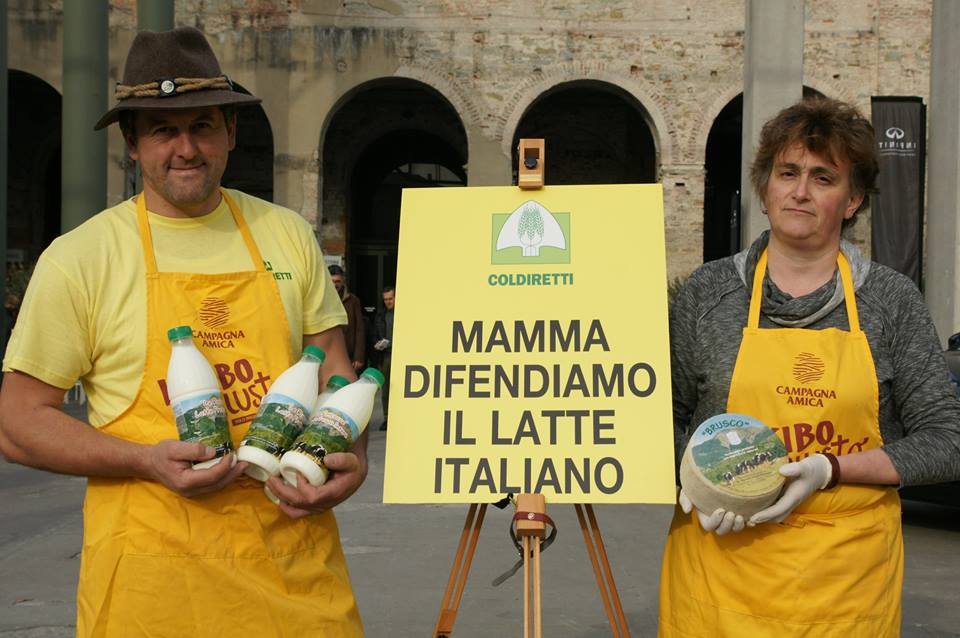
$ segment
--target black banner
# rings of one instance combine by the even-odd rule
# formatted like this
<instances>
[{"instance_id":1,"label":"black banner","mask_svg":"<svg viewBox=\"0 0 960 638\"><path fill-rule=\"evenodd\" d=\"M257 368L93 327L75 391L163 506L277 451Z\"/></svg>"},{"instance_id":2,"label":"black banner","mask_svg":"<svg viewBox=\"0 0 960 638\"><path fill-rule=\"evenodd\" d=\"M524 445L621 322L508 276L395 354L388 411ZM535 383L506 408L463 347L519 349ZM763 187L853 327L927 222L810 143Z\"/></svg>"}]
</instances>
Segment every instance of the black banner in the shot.
<instances>
[{"instance_id":1,"label":"black banner","mask_svg":"<svg viewBox=\"0 0 960 638\"><path fill-rule=\"evenodd\" d=\"M925 149L925 123L926 109L921 97L872 97L872 119L879 151L878 193L874 195L871 205L872 239L872 260L889 266L911 278L921 287Z\"/></svg>"}]
</instances>

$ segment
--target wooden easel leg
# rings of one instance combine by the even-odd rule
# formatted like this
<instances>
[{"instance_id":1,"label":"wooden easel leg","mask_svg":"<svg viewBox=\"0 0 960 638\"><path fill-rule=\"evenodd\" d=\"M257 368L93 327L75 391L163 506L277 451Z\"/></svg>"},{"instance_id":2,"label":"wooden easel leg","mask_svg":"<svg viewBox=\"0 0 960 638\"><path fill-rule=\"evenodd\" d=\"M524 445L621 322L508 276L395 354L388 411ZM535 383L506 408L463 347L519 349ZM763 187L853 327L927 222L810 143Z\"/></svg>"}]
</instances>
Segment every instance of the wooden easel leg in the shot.
<instances>
[{"instance_id":1,"label":"wooden easel leg","mask_svg":"<svg viewBox=\"0 0 960 638\"><path fill-rule=\"evenodd\" d=\"M542 638L542 619L541 596L541 579L540 558L541 540L535 537L530 539L533 544L533 569L534 605L534 628L535 638Z\"/></svg>"},{"instance_id":2,"label":"wooden easel leg","mask_svg":"<svg viewBox=\"0 0 960 638\"><path fill-rule=\"evenodd\" d=\"M591 504L586 504L585 508L588 516L600 559L605 571L607 584L622 630L623 635L627 638L630 636L629 631L612 571L609 562L596 517Z\"/></svg>"},{"instance_id":3,"label":"wooden easel leg","mask_svg":"<svg viewBox=\"0 0 960 638\"><path fill-rule=\"evenodd\" d=\"M576 504L575 509L584 539L585 545L595 573L597 584L614 638L629 638L630 634L620 604L614 580L602 544L602 538L597 542L607 573L606 577L603 573L594 548L594 543L582 508L586 508L590 516L592 527L599 539L599 529L590 504L583 506ZM607 590L608 585L616 602L617 614L614 613Z\"/></svg>"},{"instance_id":4,"label":"wooden easel leg","mask_svg":"<svg viewBox=\"0 0 960 638\"><path fill-rule=\"evenodd\" d=\"M524 586L524 595L523 599L524 611L524 629L523 634L524 638L529 638L531 609L530 608L530 542L531 538L525 535L522 539L523 564Z\"/></svg>"},{"instance_id":5,"label":"wooden easel leg","mask_svg":"<svg viewBox=\"0 0 960 638\"><path fill-rule=\"evenodd\" d=\"M457 611L462 597L485 514L487 504L478 505L472 503L469 508L442 602L440 611L434 633L434 638L448 638L452 633ZM456 593L453 592L456 583ZM467 553L464 558L464 549ZM451 605L451 596L453 600Z\"/></svg>"}]
</instances>

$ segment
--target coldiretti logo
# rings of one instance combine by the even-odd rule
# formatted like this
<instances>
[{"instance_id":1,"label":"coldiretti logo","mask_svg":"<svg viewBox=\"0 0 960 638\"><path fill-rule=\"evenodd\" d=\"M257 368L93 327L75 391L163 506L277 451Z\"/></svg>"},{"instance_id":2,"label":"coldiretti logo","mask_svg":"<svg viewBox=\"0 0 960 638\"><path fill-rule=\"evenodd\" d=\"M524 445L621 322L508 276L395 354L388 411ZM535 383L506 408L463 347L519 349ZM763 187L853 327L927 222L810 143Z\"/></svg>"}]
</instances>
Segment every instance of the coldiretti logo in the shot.
<instances>
[{"instance_id":1,"label":"coldiretti logo","mask_svg":"<svg viewBox=\"0 0 960 638\"><path fill-rule=\"evenodd\" d=\"M199 318L202 324L208 328L213 329L226 324L229 319L229 308L224 300L214 297L207 297L201 301L201 306L199 312Z\"/></svg>"},{"instance_id":2,"label":"coldiretti logo","mask_svg":"<svg viewBox=\"0 0 960 638\"><path fill-rule=\"evenodd\" d=\"M509 214L496 213L492 215L491 264L570 264L570 213L552 213L537 201L529 200Z\"/></svg>"}]
</instances>

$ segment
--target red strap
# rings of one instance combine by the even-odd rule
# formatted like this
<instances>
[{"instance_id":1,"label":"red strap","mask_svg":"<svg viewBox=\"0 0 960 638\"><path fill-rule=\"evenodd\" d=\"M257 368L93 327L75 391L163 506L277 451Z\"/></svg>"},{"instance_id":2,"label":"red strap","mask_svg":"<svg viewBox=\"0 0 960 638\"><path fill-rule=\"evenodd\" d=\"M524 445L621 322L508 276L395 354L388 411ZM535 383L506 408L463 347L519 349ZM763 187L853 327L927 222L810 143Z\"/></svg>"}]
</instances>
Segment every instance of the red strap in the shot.
<instances>
[{"instance_id":1,"label":"red strap","mask_svg":"<svg viewBox=\"0 0 960 638\"><path fill-rule=\"evenodd\" d=\"M544 513L526 512L518 511L514 514L513 521L525 520L543 522L556 529L556 525L550 517Z\"/></svg>"}]
</instances>

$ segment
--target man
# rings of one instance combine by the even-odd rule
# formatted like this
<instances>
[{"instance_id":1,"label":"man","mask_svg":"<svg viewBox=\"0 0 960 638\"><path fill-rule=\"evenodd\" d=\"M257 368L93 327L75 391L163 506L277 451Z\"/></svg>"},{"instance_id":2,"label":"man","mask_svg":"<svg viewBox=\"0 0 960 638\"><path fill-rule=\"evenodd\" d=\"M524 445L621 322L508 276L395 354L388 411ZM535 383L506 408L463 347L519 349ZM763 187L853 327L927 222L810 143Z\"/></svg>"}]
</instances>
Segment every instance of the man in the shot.
<instances>
[{"instance_id":1,"label":"man","mask_svg":"<svg viewBox=\"0 0 960 638\"><path fill-rule=\"evenodd\" d=\"M362 629L331 508L352 495L368 473L364 438L348 453L327 456L332 479L316 489L302 481L296 489L272 477L267 486L282 500L279 508L266 500L262 485L241 475L245 464L224 462L196 471L191 464L214 456L211 447L179 441L166 394L166 372L170 349L165 330L184 323L193 327L195 342L219 374L234 446L241 439L270 383L292 363L305 345L319 345L328 355L320 375L353 375L339 326L346 321L310 226L294 212L219 186L236 137L235 108L258 103L260 99L234 92L203 35L197 29L180 28L166 33L139 33L131 46L116 104L95 126L100 129L118 120L131 156L141 164L144 193L105 211L55 241L39 261L5 357L6 374L0 396L0 451L8 460L56 472L89 476L84 509L84 538L78 594L77 636L217 636L229 633L263 636L360 636ZM90 426L59 411L63 394L79 377L87 390ZM291 274L275 280L276 270Z\"/></svg>"},{"instance_id":2,"label":"man","mask_svg":"<svg viewBox=\"0 0 960 638\"><path fill-rule=\"evenodd\" d=\"M347 314L347 323L342 326L348 356L356 372L364 368L366 357L365 328L362 303L356 295L348 291L346 287L346 274L343 268L337 265L331 265L328 269L334 286Z\"/></svg>"},{"instance_id":3,"label":"man","mask_svg":"<svg viewBox=\"0 0 960 638\"><path fill-rule=\"evenodd\" d=\"M391 286L387 286L382 291L383 309L376 314L375 321L375 336L377 340L373 347L381 353L380 368L385 380L382 389L382 404L384 420L379 429L386 430L387 426L390 368L391 364L392 340L395 298L395 289Z\"/></svg>"}]
</instances>

